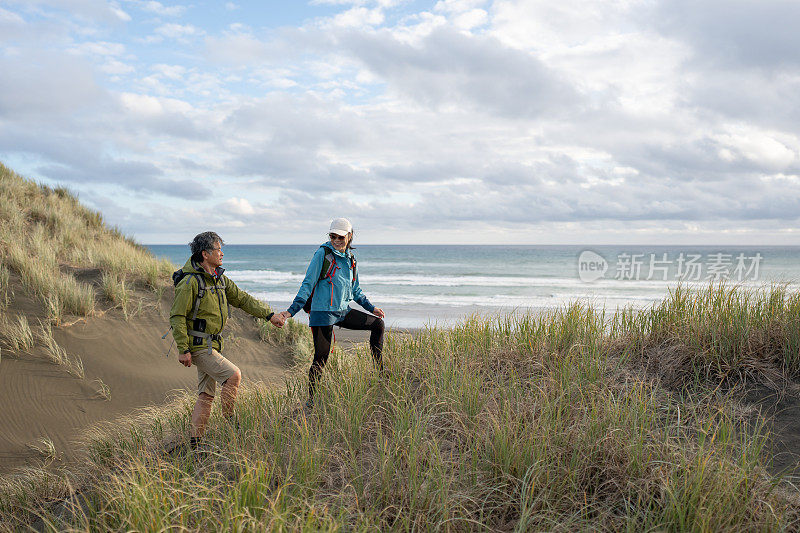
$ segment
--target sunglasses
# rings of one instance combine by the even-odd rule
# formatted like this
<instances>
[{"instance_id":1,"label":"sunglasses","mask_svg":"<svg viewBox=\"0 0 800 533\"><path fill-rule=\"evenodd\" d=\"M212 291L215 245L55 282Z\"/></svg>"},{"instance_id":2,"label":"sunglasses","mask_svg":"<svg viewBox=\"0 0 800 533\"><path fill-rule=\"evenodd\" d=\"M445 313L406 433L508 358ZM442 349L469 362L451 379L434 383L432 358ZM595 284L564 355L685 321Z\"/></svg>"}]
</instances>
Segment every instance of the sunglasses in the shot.
<instances>
[{"instance_id":1,"label":"sunglasses","mask_svg":"<svg viewBox=\"0 0 800 533\"><path fill-rule=\"evenodd\" d=\"M346 236L341 236L336 234L330 233L329 236L330 240L334 241L335 240L345 240L346 238Z\"/></svg>"}]
</instances>

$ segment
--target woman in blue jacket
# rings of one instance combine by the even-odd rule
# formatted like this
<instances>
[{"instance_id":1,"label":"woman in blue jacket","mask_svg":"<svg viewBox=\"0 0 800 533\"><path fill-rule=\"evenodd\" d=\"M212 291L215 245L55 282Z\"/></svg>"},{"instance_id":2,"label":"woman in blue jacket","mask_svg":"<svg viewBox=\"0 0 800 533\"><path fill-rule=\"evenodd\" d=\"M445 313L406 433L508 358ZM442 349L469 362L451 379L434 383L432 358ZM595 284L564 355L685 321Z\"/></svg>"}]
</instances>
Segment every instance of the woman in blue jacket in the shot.
<instances>
[{"instance_id":1,"label":"woman in blue jacket","mask_svg":"<svg viewBox=\"0 0 800 533\"><path fill-rule=\"evenodd\" d=\"M291 306L282 314L286 317L293 316L302 308L308 311L314 346L314 358L309 373L309 399L306 406L313 407L313 396L317 382L330 354L334 325L355 330L370 330L370 348L379 371L383 373L382 354L384 331L384 313L382 309L374 307L360 289L356 262L351 250L353 231L351 223L345 217L332 220L329 232L330 241L323 244L315 253L309 265L305 277ZM348 307L352 299L373 315ZM310 297L310 309L308 303Z\"/></svg>"}]
</instances>

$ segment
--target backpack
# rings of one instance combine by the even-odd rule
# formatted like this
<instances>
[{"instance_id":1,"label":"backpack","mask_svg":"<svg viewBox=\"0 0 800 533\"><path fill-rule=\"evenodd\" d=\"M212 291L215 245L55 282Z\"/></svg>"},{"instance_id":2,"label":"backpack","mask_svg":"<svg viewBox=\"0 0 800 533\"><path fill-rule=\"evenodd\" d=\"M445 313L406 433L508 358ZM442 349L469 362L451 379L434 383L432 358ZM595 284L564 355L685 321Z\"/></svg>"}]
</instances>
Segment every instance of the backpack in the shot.
<instances>
[{"instance_id":1,"label":"backpack","mask_svg":"<svg viewBox=\"0 0 800 533\"><path fill-rule=\"evenodd\" d=\"M332 278L336 271L340 268L337 264L334 254L327 250L326 252L319 278L317 282L327 279L332 286ZM349 256L351 264L351 268L352 278L351 283L354 284L356 280L356 272L357 262L352 252L349 252ZM316 288L316 283L315 286L304 304L302 309L310 315L312 299ZM321 248L326 248L325 246L321 246Z\"/></svg>"},{"instance_id":2,"label":"backpack","mask_svg":"<svg viewBox=\"0 0 800 533\"><path fill-rule=\"evenodd\" d=\"M193 345L198 346L207 342L209 353L211 353L213 340L219 340L222 336L218 334L211 334L205 333L206 320L197 318L200 300L204 297L206 290L206 283L202 274L195 272L185 272L180 268L172 274L173 285L176 287L186 276L194 276L198 283L198 292L194 301L191 319L192 329L187 330L188 335L193 338ZM216 289L224 291L226 287L224 280L220 277L221 283L216 285ZM231 316L230 303L226 299L229 320ZM169 333L169 331L161 338L165 338Z\"/></svg>"}]
</instances>

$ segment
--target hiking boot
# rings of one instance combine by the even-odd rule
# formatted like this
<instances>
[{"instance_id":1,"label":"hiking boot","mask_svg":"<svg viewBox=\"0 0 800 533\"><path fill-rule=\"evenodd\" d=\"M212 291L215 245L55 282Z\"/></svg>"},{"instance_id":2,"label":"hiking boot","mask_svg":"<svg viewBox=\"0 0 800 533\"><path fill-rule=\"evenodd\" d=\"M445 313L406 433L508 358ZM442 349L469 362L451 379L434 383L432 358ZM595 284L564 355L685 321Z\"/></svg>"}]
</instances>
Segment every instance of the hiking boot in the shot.
<instances>
[{"instance_id":1,"label":"hiking boot","mask_svg":"<svg viewBox=\"0 0 800 533\"><path fill-rule=\"evenodd\" d=\"M190 437L189 441L182 440L170 446L165 449L166 454L173 457L180 455L185 455L195 451L201 440L195 437Z\"/></svg>"},{"instance_id":2,"label":"hiking boot","mask_svg":"<svg viewBox=\"0 0 800 533\"><path fill-rule=\"evenodd\" d=\"M166 455L174 457L180 455L186 455L191 451L190 444L184 440L166 446L164 450Z\"/></svg>"}]
</instances>

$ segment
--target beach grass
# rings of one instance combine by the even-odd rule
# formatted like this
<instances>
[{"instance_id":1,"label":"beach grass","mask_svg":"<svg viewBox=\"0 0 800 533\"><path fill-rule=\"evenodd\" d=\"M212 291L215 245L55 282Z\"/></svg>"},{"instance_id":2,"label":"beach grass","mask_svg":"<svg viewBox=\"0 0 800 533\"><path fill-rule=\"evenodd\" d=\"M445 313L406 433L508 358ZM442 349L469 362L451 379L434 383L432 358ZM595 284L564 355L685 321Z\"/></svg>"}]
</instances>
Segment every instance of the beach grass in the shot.
<instances>
[{"instance_id":1,"label":"beach grass","mask_svg":"<svg viewBox=\"0 0 800 533\"><path fill-rule=\"evenodd\" d=\"M169 261L156 259L145 249L113 228L108 228L100 214L81 205L76 197L63 187L54 188L29 181L0 164L0 293L0 304L7 309L10 300L11 272L18 274L23 290L42 302L44 315L50 324L61 325L66 316L88 317L94 314L99 301L105 305L102 299L121 308L126 319L142 307L131 307L133 290L137 287L153 290L159 298L170 280L170 275L175 267ZM9 319L4 312L0 320L0 336L8 349L23 351L33 348L29 325ZM84 374L80 358L70 357L54 342L44 344L49 358L78 377ZM81 280L99 276L99 295L94 285ZM42 338L52 338L52 334L43 329Z\"/></svg>"},{"instance_id":2,"label":"beach grass","mask_svg":"<svg viewBox=\"0 0 800 533\"><path fill-rule=\"evenodd\" d=\"M84 378L85 374L83 362L81 358L77 356L70 356L63 347L59 345L53 336L52 328L49 322L40 322L37 335L39 343L45 348L45 352L50 362L64 368L71 374L79 378Z\"/></svg>"},{"instance_id":3,"label":"beach grass","mask_svg":"<svg viewBox=\"0 0 800 533\"><path fill-rule=\"evenodd\" d=\"M786 285L775 285L756 288L722 284L693 289L682 287L670 291L665 300L643 312L628 309L614 315L611 325L610 339L617 343L617 349L667 378L678 383L713 383L732 384L755 380L779 384L800 376L800 293L787 291Z\"/></svg>"},{"instance_id":4,"label":"beach grass","mask_svg":"<svg viewBox=\"0 0 800 533\"><path fill-rule=\"evenodd\" d=\"M49 464L56 460L60 456L55 445L51 439L46 437L43 437L38 439L35 443L28 444L28 448L36 452Z\"/></svg>"},{"instance_id":5,"label":"beach grass","mask_svg":"<svg viewBox=\"0 0 800 533\"><path fill-rule=\"evenodd\" d=\"M102 379L98 378L94 380L93 379L93 383L97 383L97 397L102 399L106 401L111 401L111 389Z\"/></svg>"},{"instance_id":6,"label":"beach grass","mask_svg":"<svg viewBox=\"0 0 800 533\"><path fill-rule=\"evenodd\" d=\"M124 315L128 318L129 308L131 301L131 292L127 286L124 277L112 272L104 272L101 281L103 295L108 301L116 305L122 309Z\"/></svg>"},{"instance_id":7,"label":"beach grass","mask_svg":"<svg viewBox=\"0 0 800 533\"><path fill-rule=\"evenodd\" d=\"M261 341L275 346L284 346L289 347L290 355L297 364L306 362L313 352L313 343L310 333L309 328L296 320L289 318L281 329L273 326L265 320L261 319L254 319L258 327L258 333Z\"/></svg>"},{"instance_id":8,"label":"beach grass","mask_svg":"<svg viewBox=\"0 0 800 533\"><path fill-rule=\"evenodd\" d=\"M0 293L3 293L3 296L10 288L10 272L5 265L0 265Z\"/></svg>"},{"instance_id":9,"label":"beach grass","mask_svg":"<svg viewBox=\"0 0 800 533\"><path fill-rule=\"evenodd\" d=\"M113 273L109 272L105 272L102 276L102 285L103 295L112 303L120 304L126 300L128 295L128 292L125 285L125 280Z\"/></svg>"},{"instance_id":10,"label":"beach grass","mask_svg":"<svg viewBox=\"0 0 800 533\"><path fill-rule=\"evenodd\" d=\"M96 293L93 286L78 279L75 274L97 269L107 277L102 285L105 298L121 298L120 284L128 283L156 290L167 284L175 267L168 261L156 259L145 249L113 228L108 228L100 214L81 205L76 196L63 187L54 188L29 181L0 164L0 196L3 200L0 209L0 265L19 274L25 291L45 302L49 318L58 324L65 313L88 317L95 312ZM114 280L116 287L108 285Z\"/></svg>"},{"instance_id":11,"label":"beach grass","mask_svg":"<svg viewBox=\"0 0 800 533\"><path fill-rule=\"evenodd\" d=\"M470 317L451 329L428 328L410 337L387 334L384 354L388 377L378 375L366 346L330 358L311 411L301 407L306 395L305 372L299 372L280 390L246 386L236 403L237 429L215 411L201 449L166 453L165 441L185 442L193 399L188 393L166 408L145 410L138 418L109 426L89 439L85 472L71 475L36 474L44 487L23 495L19 479L0 492L0 512L9 518L6 528L22 527L32 519L44 530L284 530L599 531L792 531L800 529L798 491L768 473L764 419L743 416L729 396L713 386L725 380L761 378L761 367L738 372L752 342L771 338L772 357L790 354L793 340L776 336L797 326L787 319L797 297L776 287L745 296L736 288L710 287L706 292L679 292L648 311L623 311L612 317L579 302L539 316ZM679 361L685 388L671 388L639 363L654 345L659 350L680 349L697 363ZM50 497L66 497L74 485L81 485L80 496L64 499L59 512L41 503ZM790 378L794 368L788 363L778 367ZM749 329L733 327L737 320L744 320Z\"/></svg>"},{"instance_id":12,"label":"beach grass","mask_svg":"<svg viewBox=\"0 0 800 533\"><path fill-rule=\"evenodd\" d=\"M7 348L17 351L24 351L29 350L33 347L34 343L33 333L31 329L26 316L22 315L18 315L15 319L10 317L5 311L0 314L0 337L4 342Z\"/></svg>"}]
</instances>

